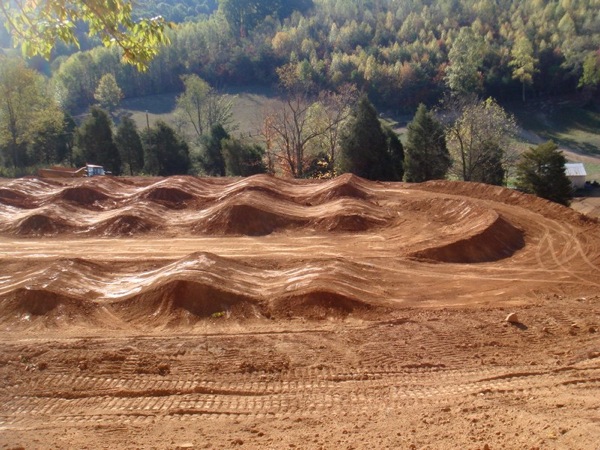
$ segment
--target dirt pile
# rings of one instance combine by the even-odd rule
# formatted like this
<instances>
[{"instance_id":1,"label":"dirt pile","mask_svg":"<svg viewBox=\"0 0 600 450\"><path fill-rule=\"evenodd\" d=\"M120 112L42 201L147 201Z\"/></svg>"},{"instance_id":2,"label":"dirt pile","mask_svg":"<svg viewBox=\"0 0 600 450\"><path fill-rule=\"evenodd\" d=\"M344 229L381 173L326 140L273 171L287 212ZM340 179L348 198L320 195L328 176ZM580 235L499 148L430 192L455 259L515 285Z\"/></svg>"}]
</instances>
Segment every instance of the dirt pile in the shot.
<instances>
[{"instance_id":1,"label":"dirt pile","mask_svg":"<svg viewBox=\"0 0 600 450\"><path fill-rule=\"evenodd\" d=\"M419 185L371 182L348 175L329 181L281 180L271 177L200 179L190 177L63 180L47 183L34 179L0 180L0 443L6 448L146 448L149 441L158 448L246 447L251 448L572 448L596 450L600 437L598 404L600 372L600 224L564 208L509 190L468 183L434 182ZM518 323L506 322L508 313L517 314Z\"/></svg>"},{"instance_id":2,"label":"dirt pile","mask_svg":"<svg viewBox=\"0 0 600 450\"><path fill-rule=\"evenodd\" d=\"M41 213L37 214L31 214L16 223L13 229L14 234L21 236L51 236L72 231L73 227L65 220L59 217L45 213Z\"/></svg>"},{"instance_id":3,"label":"dirt pile","mask_svg":"<svg viewBox=\"0 0 600 450\"><path fill-rule=\"evenodd\" d=\"M514 226L501 217L497 216L481 227L470 230L469 235L456 241L420 250L410 255L415 258L439 262L456 263L476 263L496 261L509 257L524 247L525 243L523 231Z\"/></svg>"},{"instance_id":4,"label":"dirt pile","mask_svg":"<svg viewBox=\"0 0 600 450\"><path fill-rule=\"evenodd\" d=\"M466 183L432 182L419 185L368 182L350 174L324 182L305 180L280 180L265 175L241 179L199 179L188 177L157 179L132 178L122 182L115 179L63 180L52 185L29 179L0 183L2 198L32 204L33 190L39 189L38 206L31 209L0 203L0 232L6 245L5 254L28 258L28 269L0 275L0 294L14 299L48 295L50 306L60 297L69 305L82 297L112 314L117 328L130 323L139 328L157 326L190 326L222 315L237 320L300 317L318 319L368 315L372 310L410 302L426 304L444 296L457 304L474 297L480 286L472 281L482 277L492 295L510 298L525 285L548 286L544 273L552 271L556 291L597 289L600 258L600 224L583 220L569 209L505 189ZM145 261L142 268L119 269L122 261ZM51 321L57 305L40 315ZM157 262L146 264L147 255L158 254ZM88 240L93 238L123 238L111 242ZM22 242L17 246L10 245L15 235ZM55 254L59 261L49 264Z\"/></svg>"},{"instance_id":5,"label":"dirt pile","mask_svg":"<svg viewBox=\"0 0 600 450\"><path fill-rule=\"evenodd\" d=\"M80 186L78 187L67 188L59 192L58 198L83 206L90 207L109 198L106 194L99 189L95 189L88 186Z\"/></svg>"},{"instance_id":6,"label":"dirt pile","mask_svg":"<svg viewBox=\"0 0 600 450\"><path fill-rule=\"evenodd\" d=\"M19 288L0 296L0 324L10 329L52 328L63 327L85 323L89 325L97 325L94 317L97 313L99 308L96 304L83 298L71 296L63 292L58 293L45 289Z\"/></svg>"}]
</instances>

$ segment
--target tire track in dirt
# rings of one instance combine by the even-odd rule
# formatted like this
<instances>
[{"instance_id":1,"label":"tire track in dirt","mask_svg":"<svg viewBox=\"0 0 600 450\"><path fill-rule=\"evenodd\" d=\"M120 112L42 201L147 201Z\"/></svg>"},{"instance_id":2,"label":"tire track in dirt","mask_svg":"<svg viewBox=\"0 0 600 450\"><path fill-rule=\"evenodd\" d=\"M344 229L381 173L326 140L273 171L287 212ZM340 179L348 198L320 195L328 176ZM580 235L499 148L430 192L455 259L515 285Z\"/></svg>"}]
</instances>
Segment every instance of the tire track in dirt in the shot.
<instances>
[{"instance_id":1,"label":"tire track in dirt","mask_svg":"<svg viewBox=\"0 0 600 450\"><path fill-rule=\"evenodd\" d=\"M474 368L470 370L451 370L422 368L409 370L398 366L384 370L374 367L363 367L361 371L349 372L340 371L322 376L308 373L298 378L290 374L282 374L287 380L262 381L261 375L252 376L243 383L232 381L208 381L169 379L119 379L95 377L69 377L57 385L43 379L35 386L24 386L24 392L19 395L1 399L4 406L0 421L2 429L41 427L51 417L53 422L78 425L127 419L137 422L168 418L199 419L223 415L286 417L297 415L317 415L335 411L340 412L346 408L373 408L374 398L378 409L396 408L405 403L417 404L423 402L447 403L456 397L503 394L517 392L534 395L540 390L551 396L553 391L567 391L583 387L600 392L600 364L586 369L583 374L575 368L570 370L531 370L525 367L520 371L516 368ZM52 386L52 391L45 391L42 386ZM61 386L73 390L60 392ZM106 384L109 389L97 389Z\"/></svg>"}]
</instances>

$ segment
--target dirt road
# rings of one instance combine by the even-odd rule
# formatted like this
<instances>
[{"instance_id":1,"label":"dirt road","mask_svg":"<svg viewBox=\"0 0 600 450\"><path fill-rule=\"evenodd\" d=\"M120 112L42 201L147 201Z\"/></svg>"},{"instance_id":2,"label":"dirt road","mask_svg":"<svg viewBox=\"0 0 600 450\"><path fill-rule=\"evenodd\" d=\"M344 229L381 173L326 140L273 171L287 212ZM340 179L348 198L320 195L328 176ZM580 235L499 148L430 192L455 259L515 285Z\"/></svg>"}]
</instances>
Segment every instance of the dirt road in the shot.
<instances>
[{"instance_id":1,"label":"dirt road","mask_svg":"<svg viewBox=\"0 0 600 450\"><path fill-rule=\"evenodd\" d=\"M0 444L7 448L357 448L598 448L600 432L600 224L569 209L505 189L466 183L434 182L419 185L372 183L347 175L328 182L295 182L264 178L210 180L190 178L77 180L54 182L32 179L0 182ZM503 320L512 311L519 315L516 324Z\"/></svg>"}]
</instances>

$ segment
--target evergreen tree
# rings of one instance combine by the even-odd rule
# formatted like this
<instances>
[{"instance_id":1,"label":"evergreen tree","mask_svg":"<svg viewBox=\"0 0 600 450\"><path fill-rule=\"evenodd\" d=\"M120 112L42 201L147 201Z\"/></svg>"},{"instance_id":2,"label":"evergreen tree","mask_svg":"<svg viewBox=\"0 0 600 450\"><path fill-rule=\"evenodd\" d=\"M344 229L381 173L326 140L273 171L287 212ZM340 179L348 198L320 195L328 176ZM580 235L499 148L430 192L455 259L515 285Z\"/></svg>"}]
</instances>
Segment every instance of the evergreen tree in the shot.
<instances>
[{"instance_id":1,"label":"evergreen tree","mask_svg":"<svg viewBox=\"0 0 600 450\"><path fill-rule=\"evenodd\" d=\"M222 144L223 140L231 138L222 125L218 124L211 128L210 134L204 139L204 151L201 160L202 166L207 174L211 176L225 176L226 172L226 168L222 150Z\"/></svg>"},{"instance_id":2,"label":"evergreen tree","mask_svg":"<svg viewBox=\"0 0 600 450\"><path fill-rule=\"evenodd\" d=\"M263 148L256 144L246 144L238 139L227 139L222 141L222 147L227 176L249 176L262 173L266 173L266 167L263 160L265 152Z\"/></svg>"},{"instance_id":3,"label":"evergreen tree","mask_svg":"<svg viewBox=\"0 0 600 450\"><path fill-rule=\"evenodd\" d=\"M566 159L555 143L550 141L529 149L522 154L521 159L517 167L517 188L525 192L568 206L572 197L572 187L570 181L565 173L565 167Z\"/></svg>"},{"instance_id":4,"label":"evergreen tree","mask_svg":"<svg viewBox=\"0 0 600 450\"><path fill-rule=\"evenodd\" d=\"M444 179L451 164L451 159L446 144L444 129L423 104L420 104L412 121L408 126L407 138L405 152L405 180L409 182L422 182L437 179Z\"/></svg>"},{"instance_id":5,"label":"evergreen tree","mask_svg":"<svg viewBox=\"0 0 600 450\"><path fill-rule=\"evenodd\" d=\"M151 175L167 176L179 174L188 174L191 165L188 146L176 133L174 129L162 121L158 121L153 127L145 131L142 135L142 142L144 149L144 171Z\"/></svg>"},{"instance_id":6,"label":"evergreen tree","mask_svg":"<svg viewBox=\"0 0 600 450\"><path fill-rule=\"evenodd\" d=\"M340 146L342 151L341 172L350 172L362 177L373 180L390 180L394 178L394 174L388 149L388 139L378 119L376 110L366 96L362 96L355 108L341 137Z\"/></svg>"},{"instance_id":7,"label":"evergreen tree","mask_svg":"<svg viewBox=\"0 0 600 450\"><path fill-rule=\"evenodd\" d=\"M76 142L83 161L79 162L103 165L105 169L109 170L114 174L120 174L121 162L119 152L114 142L110 119L107 113L103 110L96 107L91 107L89 115L76 132Z\"/></svg>"},{"instance_id":8,"label":"evergreen tree","mask_svg":"<svg viewBox=\"0 0 600 450\"><path fill-rule=\"evenodd\" d=\"M129 117L124 117L119 126L115 138L115 143L119 151L124 171L133 176L141 171L144 165L144 152L141 140L135 122Z\"/></svg>"},{"instance_id":9,"label":"evergreen tree","mask_svg":"<svg viewBox=\"0 0 600 450\"><path fill-rule=\"evenodd\" d=\"M404 148L397 134L388 126L384 126L383 130L387 140L387 149L391 164L391 181L400 181L403 179L404 171Z\"/></svg>"}]
</instances>

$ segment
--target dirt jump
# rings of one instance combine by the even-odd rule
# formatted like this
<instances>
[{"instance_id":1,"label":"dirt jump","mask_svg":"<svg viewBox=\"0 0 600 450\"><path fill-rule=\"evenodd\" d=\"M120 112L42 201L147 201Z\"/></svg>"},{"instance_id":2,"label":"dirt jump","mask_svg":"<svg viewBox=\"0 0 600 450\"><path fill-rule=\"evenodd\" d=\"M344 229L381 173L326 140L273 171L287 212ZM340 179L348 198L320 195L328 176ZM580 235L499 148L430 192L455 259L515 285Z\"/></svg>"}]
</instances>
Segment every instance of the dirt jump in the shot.
<instances>
[{"instance_id":1,"label":"dirt jump","mask_svg":"<svg viewBox=\"0 0 600 450\"><path fill-rule=\"evenodd\" d=\"M0 182L0 448L260 448L345 449L448 448L599 449L600 435L600 220L559 205L508 189L481 184L441 181L416 184L371 182L348 174L329 181L279 179L263 175L242 179L108 177L51 179L25 178Z\"/></svg>"}]
</instances>

